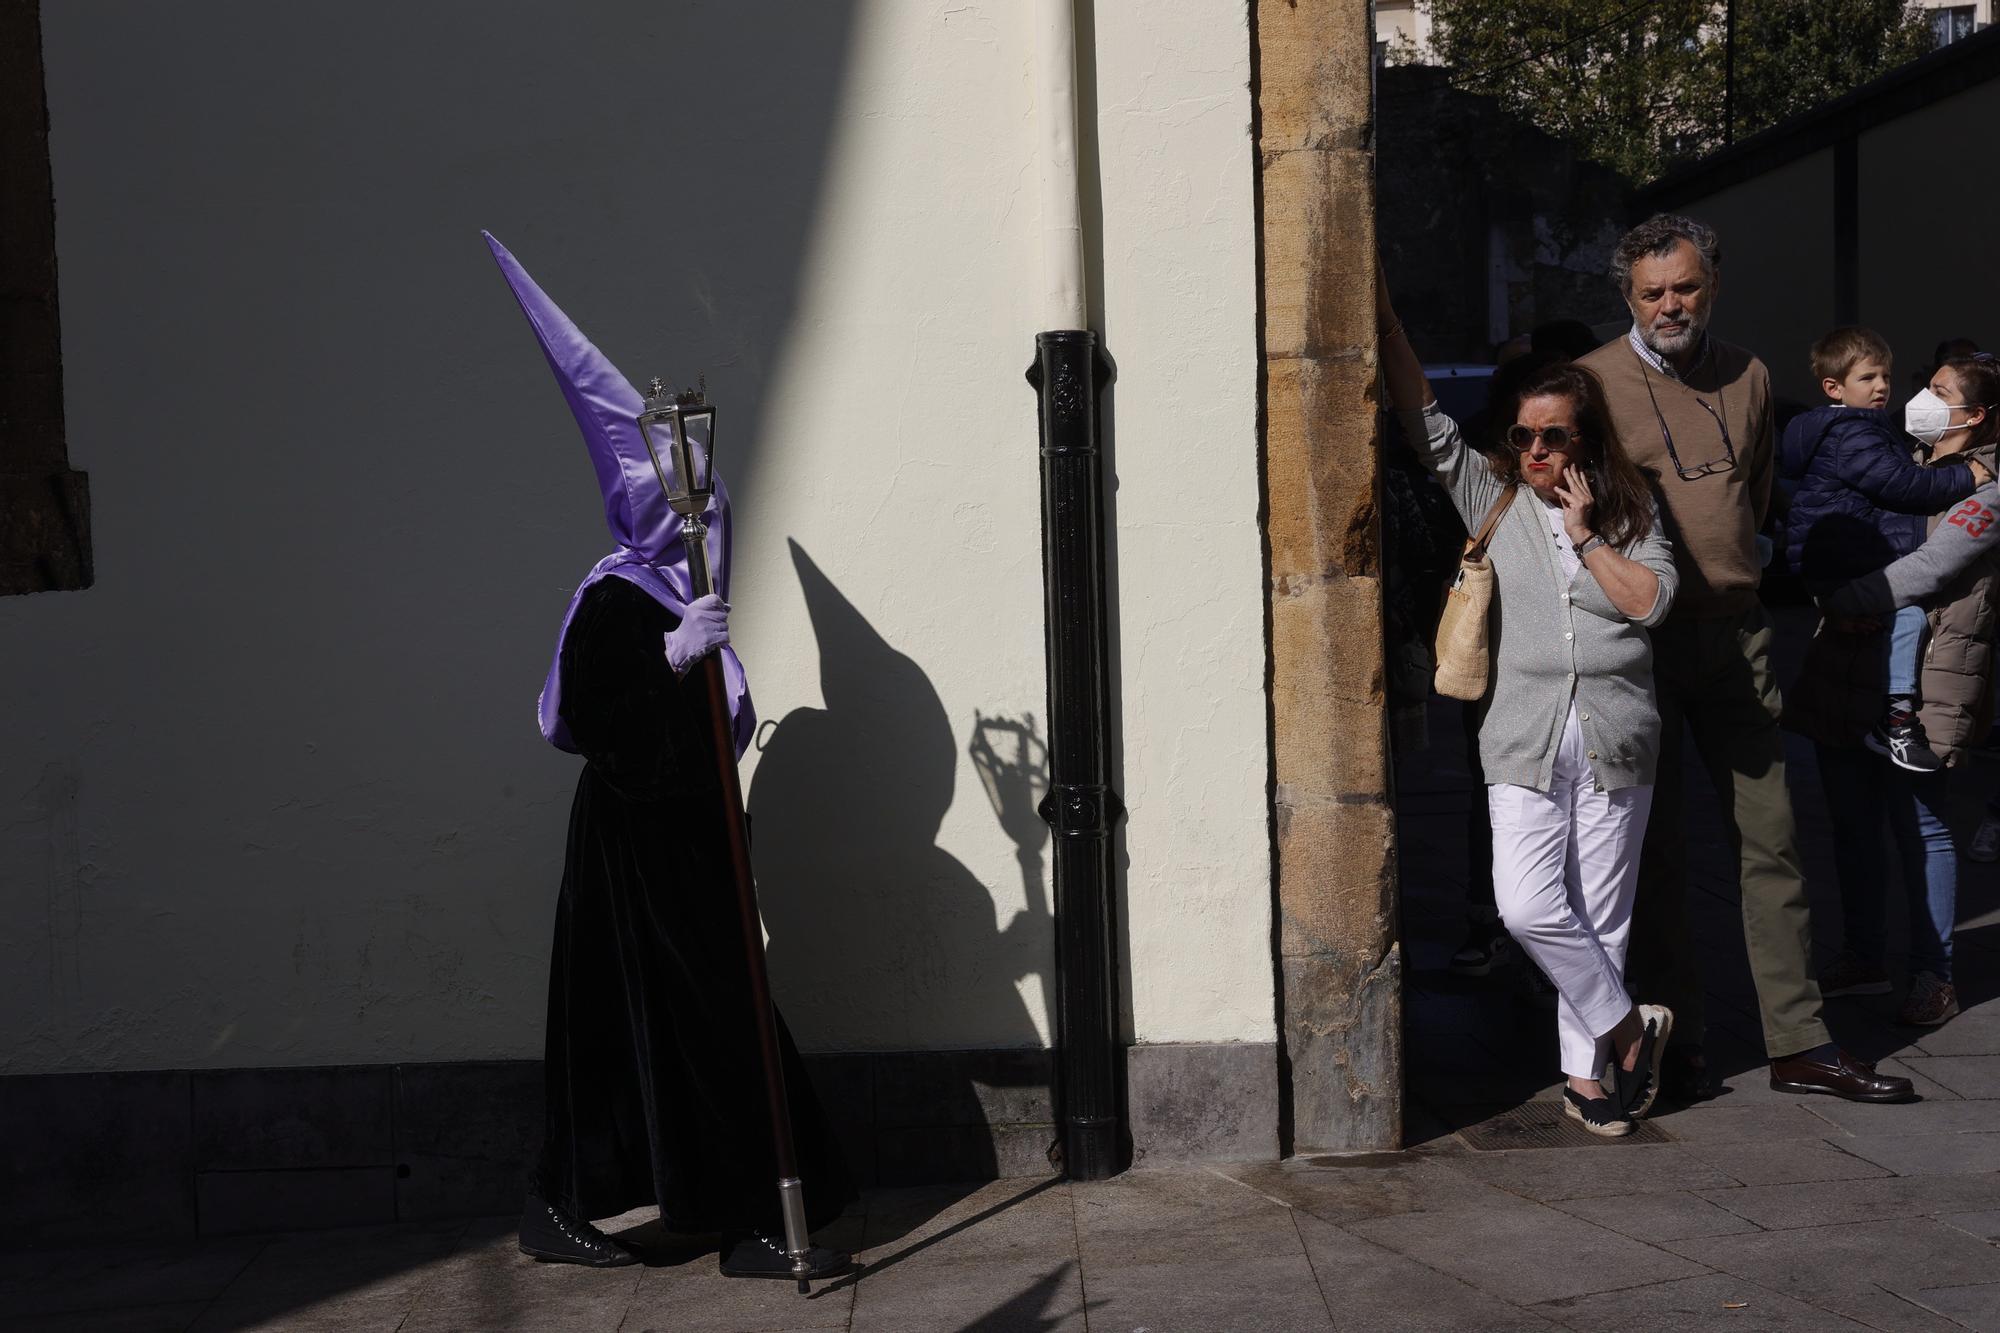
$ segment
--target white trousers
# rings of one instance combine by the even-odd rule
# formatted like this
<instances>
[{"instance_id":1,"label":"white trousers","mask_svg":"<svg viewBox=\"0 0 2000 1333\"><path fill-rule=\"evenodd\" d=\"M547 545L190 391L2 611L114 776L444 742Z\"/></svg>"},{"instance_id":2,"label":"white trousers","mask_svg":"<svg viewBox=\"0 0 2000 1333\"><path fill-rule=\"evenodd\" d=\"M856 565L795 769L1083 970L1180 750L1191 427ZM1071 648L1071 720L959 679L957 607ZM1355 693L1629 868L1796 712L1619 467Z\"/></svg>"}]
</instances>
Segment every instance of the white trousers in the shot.
<instances>
[{"instance_id":1,"label":"white trousers","mask_svg":"<svg viewBox=\"0 0 2000 1333\"><path fill-rule=\"evenodd\" d=\"M1572 1077L1599 1078L1609 1057L1608 1035L1633 1007L1622 981L1641 848L1652 797L1651 786L1597 791L1573 703L1558 746L1549 793L1509 784L1489 785L1495 899L1504 925L1559 991L1558 1028L1562 1071Z\"/></svg>"}]
</instances>

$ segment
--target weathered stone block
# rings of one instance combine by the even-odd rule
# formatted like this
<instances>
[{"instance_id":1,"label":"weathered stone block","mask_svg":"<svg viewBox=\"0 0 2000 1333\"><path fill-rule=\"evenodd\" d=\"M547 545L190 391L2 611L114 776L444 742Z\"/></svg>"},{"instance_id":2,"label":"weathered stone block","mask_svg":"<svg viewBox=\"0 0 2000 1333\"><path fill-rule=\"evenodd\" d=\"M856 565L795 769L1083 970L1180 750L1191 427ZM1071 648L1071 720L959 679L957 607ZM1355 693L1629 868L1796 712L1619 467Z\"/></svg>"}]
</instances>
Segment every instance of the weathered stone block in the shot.
<instances>
[{"instance_id":1,"label":"weathered stone block","mask_svg":"<svg viewBox=\"0 0 2000 1333\"><path fill-rule=\"evenodd\" d=\"M1280 806L1278 822L1279 881L1295 888L1280 895L1280 953L1289 956L1330 952L1374 958L1397 936L1393 808L1385 801L1373 803L1321 804L1299 807Z\"/></svg>"},{"instance_id":2,"label":"weathered stone block","mask_svg":"<svg viewBox=\"0 0 2000 1333\"><path fill-rule=\"evenodd\" d=\"M1129 1116L1135 1166L1206 1161L1273 1161L1278 1155L1277 1053L1273 1043L1140 1044L1128 1051Z\"/></svg>"},{"instance_id":3,"label":"weathered stone block","mask_svg":"<svg viewBox=\"0 0 2000 1333\"><path fill-rule=\"evenodd\" d=\"M1267 152L1291 148L1366 147L1370 113L1373 42L1369 6L1344 0L1258 0L1255 11L1255 36L1264 95L1260 99L1260 147ZM1278 88L1292 95L1270 96Z\"/></svg>"},{"instance_id":4,"label":"weathered stone block","mask_svg":"<svg viewBox=\"0 0 2000 1333\"><path fill-rule=\"evenodd\" d=\"M392 1077L388 1066L198 1071L191 1075L195 1168L199 1171L384 1166L394 1163L391 1123Z\"/></svg>"},{"instance_id":5,"label":"weathered stone block","mask_svg":"<svg viewBox=\"0 0 2000 1333\"><path fill-rule=\"evenodd\" d=\"M1340 576L1372 576L1379 573L1376 503L1377 485L1375 382L1374 368L1357 360L1330 362L1288 360L1271 362L1267 374L1267 480L1270 509L1266 524L1271 546L1271 579L1273 596L1292 596L1311 584Z\"/></svg>"},{"instance_id":6,"label":"weathered stone block","mask_svg":"<svg viewBox=\"0 0 2000 1333\"><path fill-rule=\"evenodd\" d=\"M519 1207L526 1171L543 1138L544 1066L538 1061L412 1063L395 1067L395 1144L397 1216L406 1220L510 1212Z\"/></svg>"},{"instance_id":7,"label":"weathered stone block","mask_svg":"<svg viewBox=\"0 0 2000 1333\"><path fill-rule=\"evenodd\" d=\"M235 1171L203 1172L196 1177L201 1233L206 1234L312 1229L385 1223L396 1220L396 1180L393 1166L315 1170Z\"/></svg>"},{"instance_id":8,"label":"weathered stone block","mask_svg":"<svg viewBox=\"0 0 2000 1333\"><path fill-rule=\"evenodd\" d=\"M194 1229L194 1198L189 1167L191 1152L189 1076L183 1072L125 1072L100 1074L26 1075L0 1078L0 1234L30 1235L39 1241L86 1235L163 1235L188 1233Z\"/></svg>"},{"instance_id":9,"label":"weathered stone block","mask_svg":"<svg viewBox=\"0 0 2000 1333\"><path fill-rule=\"evenodd\" d=\"M1264 326L1267 358L1356 359L1372 362L1375 343L1375 243L1372 162L1366 153L1350 152L1290 151L1266 154L1260 184L1265 215ZM1269 226L1270 219L1287 219L1283 228Z\"/></svg>"},{"instance_id":10,"label":"weathered stone block","mask_svg":"<svg viewBox=\"0 0 2000 1333\"><path fill-rule=\"evenodd\" d=\"M1393 945L1378 959L1340 954L1291 955L1281 960L1287 1037L1292 1066L1293 1151L1300 1153L1399 1149L1402 1145L1401 966L1400 950Z\"/></svg>"}]
</instances>

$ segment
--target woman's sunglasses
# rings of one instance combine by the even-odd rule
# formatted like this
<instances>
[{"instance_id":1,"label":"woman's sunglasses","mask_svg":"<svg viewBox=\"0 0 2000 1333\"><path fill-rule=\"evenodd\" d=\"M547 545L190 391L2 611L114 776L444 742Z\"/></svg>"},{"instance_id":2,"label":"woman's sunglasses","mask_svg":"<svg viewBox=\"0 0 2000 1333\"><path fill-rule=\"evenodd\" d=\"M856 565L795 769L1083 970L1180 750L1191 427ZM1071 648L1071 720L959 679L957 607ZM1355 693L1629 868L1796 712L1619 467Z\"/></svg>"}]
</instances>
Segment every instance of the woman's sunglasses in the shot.
<instances>
[{"instance_id":1,"label":"woman's sunglasses","mask_svg":"<svg viewBox=\"0 0 2000 1333\"><path fill-rule=\"evenodd\" d=\"M1567 427L1556 425L1536 428L1521 424L1515 424L1506 431L1506 441L1515 451L1526 452L1532 449L1537 439L1541 439L1550 452L1567 452L1579 437Z\"/></svg>"}]
</instances>

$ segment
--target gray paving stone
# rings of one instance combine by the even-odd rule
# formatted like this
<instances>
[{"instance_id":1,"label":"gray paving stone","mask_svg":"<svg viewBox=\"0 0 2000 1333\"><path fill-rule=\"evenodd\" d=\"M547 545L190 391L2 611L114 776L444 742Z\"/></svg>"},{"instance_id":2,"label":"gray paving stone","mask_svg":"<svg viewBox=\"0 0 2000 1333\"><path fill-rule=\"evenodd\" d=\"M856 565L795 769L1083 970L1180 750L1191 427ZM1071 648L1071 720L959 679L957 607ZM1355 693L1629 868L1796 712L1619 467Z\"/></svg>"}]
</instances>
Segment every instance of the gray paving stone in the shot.
<instances>
[{"instance_id":1,"label":"gray paving stone","mask_svg":"<svg viewBox=\"0 0 2000 1333\"><path fill-rule=\"evenodd\" d=\"M1528 1199L1544 1202L1564 1199L1692 1189L1728 1188L1740 1182L1702 1160L1684 1145L1617 1145L1588 1149L1540 1149L1471 1154L1451 1160L1450 1169Z\"/></svg>"},{"instance_id":2,"label":"gray paving stone","mask_svg":"<svg viewBox=\"0 0 2000 1333\"><path fill-rule=\"evenodd\" d=\"M1700 1192L1700 1197L1768 1230L1786 1230L1840 1223L1881 1220L1974 1210L1990 1205L1994 1189L1992 1182L1977 1176L1905 1177L1754 1187Z\"/></svg>"},{"instance_id":3,"label":"gray paving stone","mask_svg":"<svg viewBox=\"0 0 2000 1333\"><path fill-rule=\"evenodd\" d=\"M942 1329L976 1329L986 1333L1082 1333L1086 1327L1082 1273L1073 1259L1053 1263L997 1264L958 1263L928 1266L914 1261L877 1276L866 1276L855 1290L851 1328L857 1333L930 1333Z\"/></svg>"},{"instance_id":4,"label":"gray paving stone","mask_svg":"<svg viewBox=\"0 0 2000 1333\"><path fill-rule=\"evenodd\" d=\"M1767 1141L1691 1145L1689 1150L1703 1161L1748 1186L1882 1177L1893 1173L1882 1166L1843 1149L1848 1145L1820 1140L1773 1140Z\"/></svg>"},{"instance_id":5,"label":"gray paving stone","mask_svg":"<svg viewBox=\"0 0 2000 1333\"><path fill-rule=\"evenodd\" d=\"M1923 1307L1909 1297L1877 1288L1865 1291L1831 1293L1815 1298L1814 1303L1830 1314L1857 1320L1880 1333L1965 1333L1965 1325Z\"/></svg>"},{"instance_id":6,"label":"gray paving stone","mask_svg":"<svg viewBox=\"0 0 2000 1333\"><path fill-rule=\"evenodd\" d=\"M2000 1210L1941 1215L1936 1220L1992 1243L2000 1243Z\"/></svg>"},{"instance_id":7,"label":"gray paving stone","mask_svg":"<svg viewBox=\"0 0 2000 1333\"><path fill-rule=\"evenodd\" d=\"M1835 1293L1866 1294L1877 1288L1902 1294L1932 1287L2000 1281L2000 1252L1963 1233L1922 1217L1840 1224L1741 1236L1714 1237L1664 1243L1666 1248L1689 1259L1820 1305Z\"/></svg>"},{"instance_id":8,"label":"gray paving stone","mask_svg":"<svg viewBox=\"0 0 2000 1333\"><path fill-rule=\"evenodd\" d=\"M1237 1181L1201 1171L1185 1172L1129 1172L1112 1180L1071 1184L1080 1256L1093 1275L1101 1265L1148 1265L1182 1261L1206 1266L1304 1252L1288 1207L1268 1199Z\"/></svg>"},{"instance_id":9,"label":"gray paving stone","mask_svg":"<svg viewBox=\"0 0 2000 1333\"><path fill-rule=\"evenodd\" d=\"M1906 1077L1911 1080L1914 1090L1924 1101L1947 1101L1962 1099L1962 1094L1935 1080L1926 1067L1931 1063L1928 1058L1911 1055L1900 1055L1879 1060L1875 1063L1879 1072Z\"/></svg>"},{"instance_id":10,"label":"gray paving stone","mask_svg":"<svg viewBox=\"0 0 2000 1333\"><path fill-rule=\"evenodd\" d=\"M1545 1206L1524 1203L1510 1207L1451 1214L1417 1214L1352 1223L1346 1229L1518 1306L1642 1284L1695 1276L1703 1266ZM1563 1256L1560 1264L1548 1261L1552 1255Z\"/></svg>"},{"instance_id":11,"label":"gray paving stone","mask_svg":"<svg viewBox=\"0 0 2000 1333\"><path fill-rule=\"evenodd\" d=\"M1951 1319L1979 1333L2000 1333L2000 1283L1918 1290L1910 1295L1910 1299L1931 1311Z\"/></svg>"},{"instance_id":12,"label":"gray paving stone","mask_svg":"<svg viewBox=\"0 0 2000 1333\"><path fill-rule=\"evenodd\" d=\"M1916 1044L1924 1055L1939 1056L1980 1055L2000 1055L2000 1005L1990 1002L1977 1009L1964 1013L1944 1026L1923 1034Z\"/></svg>"},{"instance_id":13,"label":"gray paving stone","mask_svg":"<svg viewBox=\"0 0 2000 1333\"><path fill-rule=\"evenodd\" d=\"M1340 1328L1365 1328L1375 1333L1478 1329L1486 1333L1505 1333L1556 1328L1550 1321L1314 1217L1301 1215L1296 1220L1322 1293Z\"/></svg>"},{"instance_id":14,"label":"gray paving stone","mask_svg":"<svg viewBox=\"0 0 2000 1333\"><path fill-rule=\"evenodd\" d=\"M249 1329L398 1327L431 1277L456 1249L465 1224L419 1224L288 1236L275 1239L237 1277L196 1324L197 1333L213 1333Z\"/></svg>"},{"instance_id":15,"label":"gray paving stone","mask_svg":"<svg viewBox=\"0 0 2000 1333\"><path fill-rule=\"evenodd\" d=\"M1201 1330L1205 1333L1301 1333L1332 1332L1336 1326L1316 1284L1312 1267L1302 1248L1298 1254L1198 1267L1185 1264L1091 1266L1088 1271L1088 1317L1093 1330ZM865 1327L857 1320L857 1333Z\"/></svg>"},{"instance_id":16,"label":"gray paving stone","mask_svg":"<svg viewBox=\"0 0 2000 1333\"><path fill-rule=\"evenodd\" d=\"M230 1239L123 1243L119 1245L15 1251L0 1256L0 1308L15 1316L199 1302L205 1304L217 1296L248 1266L265 1245L263 1241Z\"/></svg>"},{"instance_id":17,"label":"gray paving stone","mask_svg":"<svg viewBox=\"0 0 2000 1333\"><path fill-rule=\"evenodd\" d=\"M1654 1117L1651 1121L1678 1142L1693 1144L1720 1144L1825 1137L1839 1130L1815 1113L1813 1108L1798 1098L1784 1103L1736 1106L1712 1102Z\"/></svg>"},{"instance_id":18,"label":"gray paving stone","mask_svg":"<svg viewBox=\"0 0 2000 1333\"><path fill-rule=\"evenodd\" d=\"M1690 1193L1664 1193L1567 1200L1550 1205L1573 1216L1648 1243L1715 1235L1737 1234L1758 1230L1754 1224L1723 1207Z\"/></svg>"},{"instance_id":19,"label":"gray paving stone","mask_svg":"<svg viewBox=\"0 0 2000 1333\"><path fill-rule=\"evenodd\" d=\"M1923 1077L1941 1086L1957 1096L1970 1099L2000 1099L2000 1055L1967 1055L1969 1056L1901 1057L1899 1062Z\"/></svg>"},{"instance_id":20,"label":"gray paving stone","mask_svg":"<svg viewBox=\"0 0 2000 1333\"><path fill-rule=\"evenodd\" d=\"M403 1324L404 1333L479 1333L489 1330L532 1330L536 1333L616 1329L647 1270L640 1265L614 1270L594 1270L571 1265L538 1263L518 1253L514 1219L505 1219L468 1231L455 1253L432 1274Z\"/></svg>"},{"instance_id":21,"label":"gray paving stone","mask_svg":"<svg viewBox=\"0 0 2000 1333\"><path fill-rule=\"evenodd\" d=\"M79 1311L8 1318L4 1326L11 1333L183 1333L208 1306L206 1301L95 1311Z\"/></svg>"},{"instance_id":22,"label":"gray paving stone","mask_svg":"<svg viewBox=\"0 0 2000 1333\"><path fill-rule=\"evenodd\" d=\"M872 1267L888 1262L907 1262L921 1257L925 1262L1037 1262L1075 1258L1076 1245L1069 1184L1052 1179L1038 1183L1013 1180L994 1182L971 1192L919 1190L898 1191L886 1198L870 1197L864 1246L857 1257Z\"/></svg>"},{"instance_id":23,"label":"gray paving stone","mask_svg":"<svg viewBox=\"0 0 2000 1333\"><path fill-rule=\"evenodd\" d=\"M1844 1333L1866 1329L1870 1326L1821 1310L1748 1281L1722 1274L1707 1275L1547 1303L1533 1308L1551 1314L1577 1333L1625 1333L1642 1329L1649 1333L1690 1333L1718 1329L1754 1329L1762 1333Z\"/></svg>"},{"instance_id":24,"label":"gray paving stone","mask_svg":"<svg viewBox=\"0 0 2000 1333\"><path fill-rule=\"evenodd\" d=\"M1449 1161L1404 1156L1399 1160L1363 1164L1352 1159L1316 1167L1295 1163L1242 1165L1218 1169L1258 1191L1285 1202L1324 1221L1338 1223L1421 1211L1462 1210L1519 1203L1518 1197L1452 1169Z\"/></svg>"},{"instance_id":25,"label":"gray paving stone","mask_svg":"<svg viewBox=\"0 0 2000 1333\"><path fill-rule=\"evenodd\" d=\"M847 1328L857 1289L853 1284L816 1283L809 1296L800 1296L789 1282L736 1280L722 1277L713 1257L705 1254L700 1259L671 1267L649 1268L641 1278L619 1329L621 1333L655 1330L659 1333L763 1333L767 1330Z\"/></svg>"},{"instance_id":26,"label":"gray paving stone","mask_svg":"<svg viewBox=\"0 0 2000 1333\"><path fill-rule=\"evenodd\" d=\"M1814 1113L1851 1134L1913 1135L1952 1132L2000 1131L2000 1105L1954 1098L1899 1105L1851 1103L1828 1098L1819 1100L1813 1108Z\"/></svg>"},{"instance_id":27,"label":"gray paving stone","mask_svg":"<svg viewBox=\"0 0 2000 1333\"><path fill-rule=\"evenodd\" d=\"M2000 1132L1979 1132L1920 1135L1878 1135L1856 1136L1843 1144L1855 1155L1885 1167L1900 1175L1942 1176L2000 1172ZM2000 1180L1992 1183L1996 1196L2000 1196Z\"/></svg>"}]
</instances>

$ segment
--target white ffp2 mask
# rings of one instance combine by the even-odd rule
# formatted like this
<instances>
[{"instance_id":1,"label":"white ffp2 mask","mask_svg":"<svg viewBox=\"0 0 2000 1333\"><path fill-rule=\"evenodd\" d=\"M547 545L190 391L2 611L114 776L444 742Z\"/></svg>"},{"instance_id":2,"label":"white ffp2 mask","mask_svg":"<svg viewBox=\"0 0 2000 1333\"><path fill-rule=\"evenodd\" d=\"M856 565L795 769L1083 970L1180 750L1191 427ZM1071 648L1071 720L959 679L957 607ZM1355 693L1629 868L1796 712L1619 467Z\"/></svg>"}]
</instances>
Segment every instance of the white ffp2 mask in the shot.
<instances>
[{"instance_id":1,"label":"white ffp2 mask","mask_svg":"<svg viewBox=\"0 0 2000 1333\"><path fill-rule=\"evenodd\" d=\"M1968 425L1952 426L1949 421L1954 406L1945 402L1926 387L1911 398L1905 406L1905 429L1912 436L1927 446L1935 446L1945 434L1955 430L1967 429Z\"/></svg>"}]
</instances>

